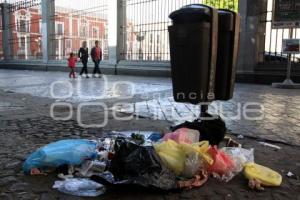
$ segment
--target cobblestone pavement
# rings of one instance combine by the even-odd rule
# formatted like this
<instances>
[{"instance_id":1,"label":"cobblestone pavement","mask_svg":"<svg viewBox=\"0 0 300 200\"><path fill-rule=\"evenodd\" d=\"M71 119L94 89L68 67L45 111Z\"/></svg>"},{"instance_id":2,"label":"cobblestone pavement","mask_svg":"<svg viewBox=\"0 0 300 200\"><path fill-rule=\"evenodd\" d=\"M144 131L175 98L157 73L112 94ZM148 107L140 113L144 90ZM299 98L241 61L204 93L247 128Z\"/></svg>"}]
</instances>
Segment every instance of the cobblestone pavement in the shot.
<instances>
[{"instance_id":1,"label":"cobblestone pavement","mask_svg":"<svg viewBox=\"0 0 300 200\"><path fill-rule=\"evenodd\" d=\"M175 104L171 98L171 84L169 79L121 76L108 76L110 87L102 92L103 96L95 99L87 94L93 94L92 89L83 96L77 95L80 89L76 89L71 97L64 99L50 98L50 84L54 81L68 81L65 73L53 72L48 73L24 71L0 70L0 200L23 199L33 200L72 199L86 199L62 194L52 189L53 182L58 179L54 173L47 176L25 176L22 172L21 167L28 154L48 143L62 139L73 138L97 138L112 130L143 130L162 131L178 120L178 118L167 118L168 111L164 113L167 120L155 120L150 106L145 113L135 113L145 115L147 118L135 118L124 121L116 120L113 115L114 108L130 111L123 103L127 102L132 103L136 106L155 101L162 105L168 100L178 113L193 112L185 115L197 117L197 109L189 105ZM117 199L149 199L153 200L184 199L284 199L300 199L299 193L300 181L285 176L290 171L300 177L300 147L277 143L282 149L278 151L262 146L255 140L249 138L239 139L232 137L242 143L244 148L255 148L255 162L270 167L283 175L283 183L281 187L275 188L267 188L265 192L259 193L248 189L246 180L241 173L229 183L221 183L211 178L203 187L191 191L173 192L164 193L138 189L121 189L109 191L105 195L93 199L102 199L106 200ZM298 144L298 136L289 131L298 127L299 114L299 107L296 103L299 99L299 91L279 90L264 86L238 84L234 99L224 104L225 109L234 113L234 106L239 102L244 102L250 99L262 102L268 113L260 125L263 128L256 128L260 123L255 121L256 125L248 124L242 119L240 123L233 120L227 120L228 125L236 134L239 128L245 135L247 130L248 135L277 140L279 138L272 132L281 126L284 131L280 138L292 144ZM75 114L70 120L62 121L53 120L49 115L49 111L52 104L60 101L72 103L74 113L78 112L77 107L81 102L89 101L107 103L109 110L108 117L108 124L103 128L84 128L79 126ZM83 117L88 124L103 120L105 110L93 107L86 110ZM101 79L80 79L70 82L72 86L83 80L88 90L93 84L98 92L101 88ZM113 88L113 83L120 80L132 82L134 84L122 83ZM57 111L62 115L68 115L69 109L61 108ZM130 114L118 113L118 117L128 117ZM65 89L58 87L58 94L64 93ZM138 90L132 91L132 85L137 85ZM114 104L119 102L123 102L118 107ZM119 96L125 97L120 101ZM133 97L125 98L129 94ZM285 109L289 111L285 114Z\"/></svg>"},{"instance_id":2,"label":"cobblestone pavement","mask_svg":"<svg viewBox=\"0 0 300 200\"><path fill-rule=\"evenodd\" d=\"M85 101L94 101L106 103L109 108L115 110L148 118L168 121L176 124L186 120L191 120L197 118L199 114L199 106L173 102L171 80L167 78L154 78L123 76L106 76L101 79L90 79L80 78L76 80L69 80L66 73L58 72L40 72L28 71L0 70L0 88L17 93L26 93L35 96L56 99L56 101L64 101L78 103ZM229 130L233 133L269 140L278 141L290 144L300 145L300 90L292 90L276 89L269 86L263 85L237 84L233 99L226 102L214 102L210 107L209 111L212 113L221 114L226 122ZM4 102L0 100L0 110L6 107L17 110L23 108L17 105L8 105L10 102ZM262 113L246 113L252 119L245 118L246 107L260 109ZM51 95L51 83L56 83L53 87L53 95ZM254 117L259 117L259 120L252 120ZM259 104L255 106L248 103ZM63 98L57 98L60 96L66 96Z\"/></svg>"},{"instance_id":3,"label":"cobblestone pavement","mask_svg":"<svg viewBox=\"0 0 300 200\"><path fill-rule=\"evenodd\" d=\"M1 120L0 125L0 200L6 200L13 199L36 200L40 199L45 200L59 199L63 200L68 199L81 199L76 197L65 195L51 189L54 181L59 179L55 175L30 177L23 174L22 169L22 165L28 154L32 153L36 149L48 143L62 139L74 139L78 138L95 139L102 136L106 131L102 129L86 129L79 127L76 121L55 121L48 117L37 117L33 118L12 120ZM112 125L108 125L107 128L114 130L123 130L126 124L114 123ZM133 128L137 128L136 122L126 123L127 125ZM154 125L150 125L143 128L146 130L154 130ZM163 125L155 123L155 127L159 127L167 126ZM159 128L155 129L159 132Z\"/></svg>"},{"instance_id":4,"label":"cobblestone pavement","mask_svg":"<svg viewBox=\"0 0 300 200\"><path fill-rule=\"evenodd\" d=\"M54 181L58 180L55 174L50 174L46 176L25 176L22 171L22 164L28 154L47 143L62 139L81 138L94 139L103 135L107 131L102 129L85 129L78 126L76 121L71 120L62 122L55 121L48 117L36 117L36 118L13 120L2 120L0 125L0 199L3 200L50 200L99 199L110 200L115 199L126 200L153 199L151 200L172 199L229 199L270 199L274 200L289 199L300 199L299 192L299 188L300 184L299 180L286 178L285 174L289 171L299 175L300 171L300 158L297 156L300 151L299 147L294 147L281 144L278 144L282 149L278 151L260 146L257 141L251 140L246 138L242 140L237 140L242 143L245 148L255 148L255 156L256 162L272 168L283 175L283 183L281 187L275 188L267 188L266 191L261 193L249 190L247 187L247 182L241 174L228 183L223 183L211 178L203 187L189 191L175 192L158 192L150 190L132 189L127 189L118 188L117 190L107 191L107 193L97 198L81 198L60 193L52 188ZM164 122L141 119L137 121L121 122L112 120L106 128L109 130L127 130L130 126L130 129L155 130L157 131L169 124Z\"/></svg>"}]
</instances>

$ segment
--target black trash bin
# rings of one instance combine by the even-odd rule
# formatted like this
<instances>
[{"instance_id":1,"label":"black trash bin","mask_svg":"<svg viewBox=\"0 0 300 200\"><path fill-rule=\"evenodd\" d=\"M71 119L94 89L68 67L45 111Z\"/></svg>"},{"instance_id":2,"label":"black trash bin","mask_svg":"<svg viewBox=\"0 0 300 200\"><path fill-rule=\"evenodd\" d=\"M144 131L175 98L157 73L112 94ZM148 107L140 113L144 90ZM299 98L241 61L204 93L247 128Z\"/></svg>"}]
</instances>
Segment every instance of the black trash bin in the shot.
<instances>
[{"instance_id":1,"label":"black trash bin","mask_svg":"<svg viewBox=\"0 0 300 200\"><path fill-rule=\"evenodd\" d=\"M217 47L218 17L217 10L208 6L200 4L195 4L182 7L169 15L172 20L173 24L168 28L169 32L172 78L173 88L173 94L175 101L196 104L209 101L214 99L214 88Z\"/></svg>"},{"instance_id":2,"label":"black trash bin","mask_svg":"<svg viewBox=\"0 0 300 200\"><path fill-rule=\"evenodd\" d=\"M215 92L215 96L216 100L228 100L232 98L235 84L235 79L238 51L239 44L240 22L240 18L238 14L232 11L228 10L218 10L218 23L219 21L218 30L218 50L216 71Z\"/></svg>"}]
</instances>

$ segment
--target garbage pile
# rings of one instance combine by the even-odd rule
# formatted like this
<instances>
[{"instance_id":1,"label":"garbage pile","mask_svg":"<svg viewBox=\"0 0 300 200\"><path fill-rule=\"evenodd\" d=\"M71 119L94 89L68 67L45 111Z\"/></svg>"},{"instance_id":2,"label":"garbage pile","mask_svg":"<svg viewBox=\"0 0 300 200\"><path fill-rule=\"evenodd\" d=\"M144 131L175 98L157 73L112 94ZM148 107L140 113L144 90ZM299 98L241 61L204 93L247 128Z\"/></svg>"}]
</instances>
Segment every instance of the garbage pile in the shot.
<instances>
[{"instance_id":1,"label":"garbage pile","mask_svg":"<svg viewBox=\"0 0 300 200\"><path fill-rule=\"evenodd\" d=\"M24 173L30 175L45 175L52 172L57 172L58 176L61 180L55 182L53 187L63 193L79 196L95 197L105 193L107 187L113 187L125 185L139 186L163 190L185 189L189 189L202 186L211 177L227 182L243 171L246 178L249 179L249 186L254 189L263 190L263 186L280 186L282 178L278 173L270 169L254 163L254 154L253 149L250 150L239 147L226 147L219 149L216 144L212 144L207 140L201 140L201 134L198 130L180 127L173 132L164 135L159 133L131 132L122 132L95 140L75 139L63 140L51 143L37 150L28 157L23 166Z\"/></svg>"}]
</instances>

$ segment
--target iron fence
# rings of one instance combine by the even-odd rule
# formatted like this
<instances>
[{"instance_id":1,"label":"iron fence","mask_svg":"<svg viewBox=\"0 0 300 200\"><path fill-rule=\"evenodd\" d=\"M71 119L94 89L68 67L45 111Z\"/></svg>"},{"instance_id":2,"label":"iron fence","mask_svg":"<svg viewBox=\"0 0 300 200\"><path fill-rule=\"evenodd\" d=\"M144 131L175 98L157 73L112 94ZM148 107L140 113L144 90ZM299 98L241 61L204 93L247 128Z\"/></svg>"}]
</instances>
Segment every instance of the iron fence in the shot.
<instances>
[{"instance_id":1,"label":"iron fence","mask_svg":"<svg viewBox=\"0 0 300 200\"><path fill-rule=\"evenodd\" d=\"M54 49L52 57L53 59L58 60L65 59L72 52L77 54L79 48L80 48L83 41L86 41L88 46L89 50L93 47L96 40L98 40L102 49L103 53L103 59L106 60L108 59L108 41L107 37L108 35L107 31L108 25L107 15L108 7L108 0L71 0L55 0L55 16L51 17L54 21L55 27L55 32L52 36L52 41L54 44Z\"/></svg>"},{"instance_id":2,"label":"iron fence","mask_svg":"<svg viewBox=\"0 0 300 200\"><path fill-rule=\"evenodd\" d=\"M1 60L4 58L3 51L2 35L3 34L2 31L3 30L2 23L2 9L0 6L0 60Z\"/></svg>"},{"instance_id":3,"label":"iron fence","mask_svg":"<svg viewBox=\"0 0 300 200\"><path fill-rule=\"evenodd\" d=\"M171 12L185 5L202 3L213 6L217 8L224 8L238 11L238 0L122 0L122 6L126 8L126 17L123 17L125 26L122 27L124 45L121 53L121 58L128 60L164 61L168 61L170 59L169 46L168 27L171 23L168 16Z\"/></svg>"},{"instance_id":4,"label":"iron fence","mask_svg":"<svg viewBox=\"0 0 300 200\"><path fill-rule=\"evenodd\" d=\"M267 10L266 13L262 13L261 18L261 23L265 24L265 47L263 51L259 52L262 59L262 62L269 63L267 62L278 63L287 62L287 60L288 56L282 52L282 40L284 39L288 39L289 37L290 31L292 31L292 38L300 38L300 29L274 29L272 28L272 24L273 6L274 0L268 0ZM300 55L295 54L292 56L292 60L297 63L300 63Z\"/></svg>"},{"instance_id":5,"label":"iron fence","mask_svg":"<svg viewBox=\"0 0 300 200\"><path fill-rule=\"evenodd\" d=\"M168 17L169 13L187 4L199 3L203 3L214 6L218 8L225 8L237 10L238 6L238 0L120 0L126 11L126 16L122 17L126 25L122 27L120 31L123 32L123 40L125 44L122 45L121 53L122 59L133 60L160 61L165 61L169 60L169 47L167 27L171 23ZM100 45L103 51L103 58L107 60L109 56L108 45L108 21L107 16L109 0L48 0L54 2L55 8L55 12L51 19L55 30L51 36L52 49L50 59L60 60L64 59L72 52L76 53L81 45L82 41L86 41L90 50L93 47L96 40L100 41ZM10 3L9 10L11 37L9 41L11 52L11 59L20 59L33 60L42 59L42 19L41 0L8 0L4 2Z\"/></svg>"}]
</instances>

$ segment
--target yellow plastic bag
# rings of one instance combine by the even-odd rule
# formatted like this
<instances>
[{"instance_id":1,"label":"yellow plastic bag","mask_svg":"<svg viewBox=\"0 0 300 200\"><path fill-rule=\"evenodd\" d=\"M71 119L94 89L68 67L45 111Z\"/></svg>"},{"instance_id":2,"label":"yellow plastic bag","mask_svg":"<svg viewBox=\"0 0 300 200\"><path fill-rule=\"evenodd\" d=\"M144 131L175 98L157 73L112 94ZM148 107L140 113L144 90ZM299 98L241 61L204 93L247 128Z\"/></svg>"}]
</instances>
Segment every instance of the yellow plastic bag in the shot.
<instances>
[{"instance_id":1,"label":"yellow plastic bag","mask_svg":"<svg viewBox=\"0 0 300 200\"><path fill-rule=\"evenodd\" d=\"M185 157L186 157L184 152L180 146L179 144L172 140L169 140L160 144L155 145L154 147L157 153L160 157L163 163L169 168L176 174L179 175L183 171L185 162Z\"/></svg>"},{"instance_id":2,"label":"yellow plastic bag","mask_svg":"<svg viewBox=\"0 0 300 200\"><path fill-rule=\"evenodd\" d=\"M262 185L267 186L280 186L282 182L282 176L278 173L266 167L253 163L247 163L245 166L244 170L244 174L249 180L254 179L255 179L261 182Z\"/></svg>"},{"instance_id":3,"label":"yellow plastic bag","mask_svg":"<svg viewBox=\"0 0 300 200\"><path fill-rule=\"evenodd\" d=\"M180 145L185 153L187 155L192 153L196 153L204 159L207 163L211 165L213 162L213 160L211 156L207 152L209 148L209 142L207 141L203 141L201 142L195 143L191 145L187 144L180 144Z\"/></svg>"},{"instance_id":4,"label":"yellow plastic bag","mask_svg":"<svg viewBox=\"0 0 300 200\"><path fill-rule=\"evenodd\" d=\"M206 153L209 147L209 143L206 141L193 144L192 145L183 143L179 144L172 140L169 140L156 145L155 144L154 148L164 164L178 175L179 175L183 172L185 164L185 161L187 156L195 153L203 158L207 163L212 164L213 160L210 155Z\"/></svg>"},{"instance_id":5,"label":"yellow plastic bag","mask_svg":"<svg viewBox=\"0 0 300 200\"><path fill-rule=\"evenodd\" d=\"M192 144L193 147L197 147L198 151L204 153L206 153L208 151L209 147L209 141L203 141L196 143Z\"/></svg>"}]
</instances>

